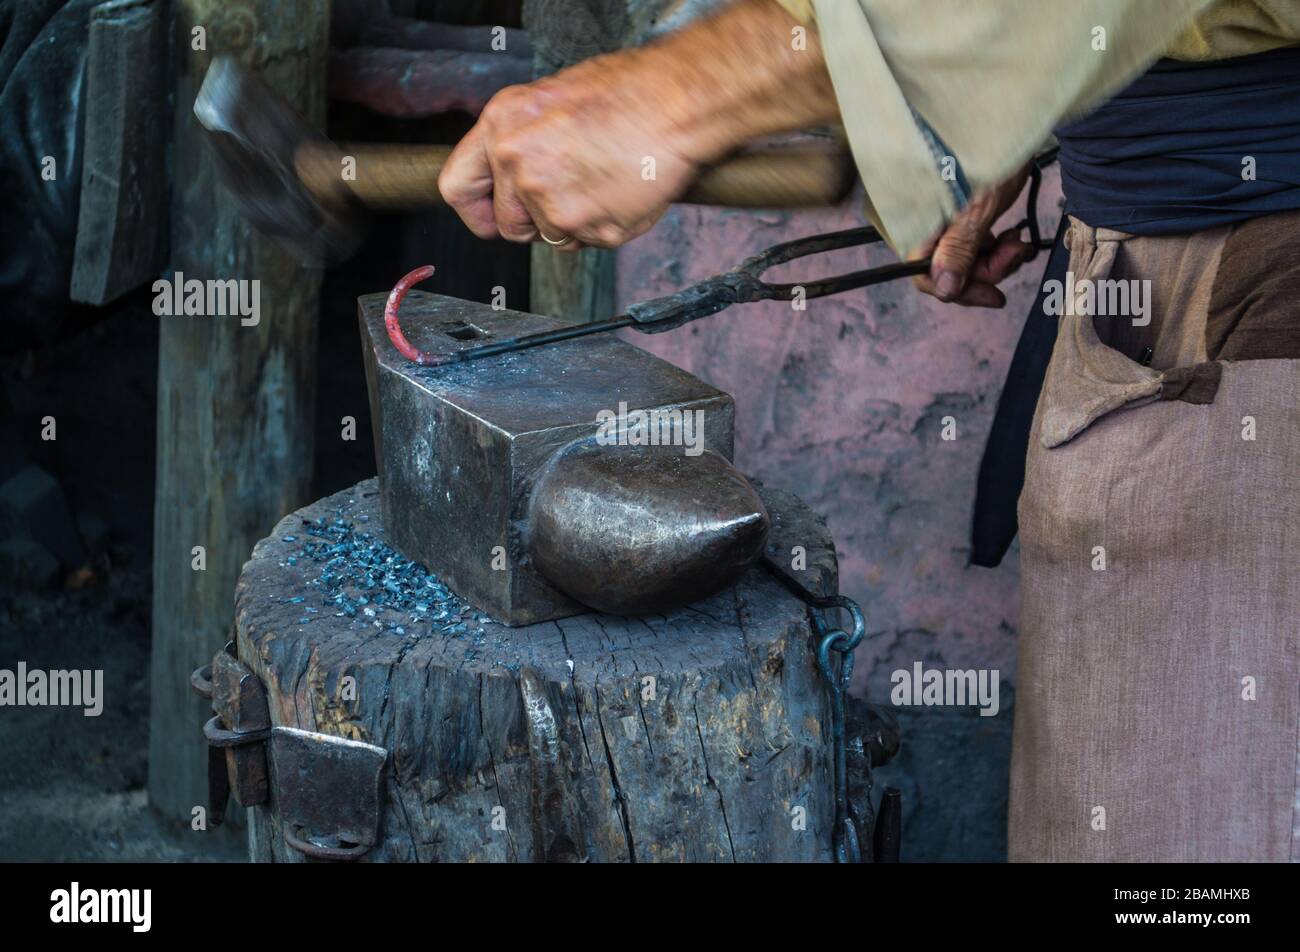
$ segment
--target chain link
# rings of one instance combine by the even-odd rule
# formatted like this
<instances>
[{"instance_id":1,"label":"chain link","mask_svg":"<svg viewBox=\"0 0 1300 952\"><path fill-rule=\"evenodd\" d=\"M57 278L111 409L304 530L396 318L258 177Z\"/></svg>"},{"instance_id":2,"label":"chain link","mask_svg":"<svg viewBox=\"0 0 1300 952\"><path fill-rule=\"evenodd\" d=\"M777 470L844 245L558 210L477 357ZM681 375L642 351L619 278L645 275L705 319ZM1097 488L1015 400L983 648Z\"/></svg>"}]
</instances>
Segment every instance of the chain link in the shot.
<instances>
[{"instance_id":1,"label":"chain link","mask_svg":"<svg viewBox=\"0 0 1300 952\"><path fill-rule=\"evenodd\" d=\"M849 797L847 765L846 697L854 666L854 652L865 636L865 619L859 606L849 598L838 595L824 598L809 599L809 613L818 642L817 663L830 698L832 714L831 738L834 766L835 819L832 843L836 863L862 863L860 842L861 820ZM826 610L847 610L853 618L853 632L830 627L825 616ZM832 656L832 652L839 655L838 665Z\"/></svg>"}]
</instances>

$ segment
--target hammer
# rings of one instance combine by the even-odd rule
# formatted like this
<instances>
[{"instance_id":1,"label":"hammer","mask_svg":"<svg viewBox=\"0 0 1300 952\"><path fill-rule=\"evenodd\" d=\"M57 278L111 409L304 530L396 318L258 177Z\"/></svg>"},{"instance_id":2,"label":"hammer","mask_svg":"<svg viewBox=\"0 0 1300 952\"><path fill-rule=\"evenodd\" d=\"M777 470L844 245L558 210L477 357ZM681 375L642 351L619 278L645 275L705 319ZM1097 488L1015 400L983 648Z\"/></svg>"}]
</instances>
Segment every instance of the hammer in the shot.
<instances>
[{"instance_id":1,"label":"hammer","mask_svg":"<svg viewBox=\"0 0 1300 952\"><path fill-rule=\"evenodd\" d=\"M192 109L215 149L218 168L243 215L259 230L277 240L305 263L315 265L340 261L352 253L364 234L365 210L408 211L443 205L436 181L453 147L444 145L335 144L315 130L258 77L224 54L213 59ZM680 201L696 204L767 208L834 205L851 189L856 174L850 154L829 139L743 153L704 170Z\"/></svg>"}]
</instances>

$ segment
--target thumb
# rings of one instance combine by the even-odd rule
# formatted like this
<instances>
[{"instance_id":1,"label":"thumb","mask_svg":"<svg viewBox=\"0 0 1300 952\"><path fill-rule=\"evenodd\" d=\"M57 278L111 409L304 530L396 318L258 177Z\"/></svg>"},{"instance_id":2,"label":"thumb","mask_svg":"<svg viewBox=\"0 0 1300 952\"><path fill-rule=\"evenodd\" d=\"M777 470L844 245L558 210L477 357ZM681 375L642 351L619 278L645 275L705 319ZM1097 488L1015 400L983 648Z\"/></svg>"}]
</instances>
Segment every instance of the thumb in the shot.
<instances>
[{"instance_id":1,"label":"thumb","mask_svg":"<svg viewBox=\"0 0 1300 952\"><path fill-rule=\"evenodd\" d=\"M933 254L930 273L937 296L942 300L951 301L959 298L966 286L971 271L979 254L987 229L981 216L965 214L956 216L940 237Z\"/></svg>"}]
</instances>

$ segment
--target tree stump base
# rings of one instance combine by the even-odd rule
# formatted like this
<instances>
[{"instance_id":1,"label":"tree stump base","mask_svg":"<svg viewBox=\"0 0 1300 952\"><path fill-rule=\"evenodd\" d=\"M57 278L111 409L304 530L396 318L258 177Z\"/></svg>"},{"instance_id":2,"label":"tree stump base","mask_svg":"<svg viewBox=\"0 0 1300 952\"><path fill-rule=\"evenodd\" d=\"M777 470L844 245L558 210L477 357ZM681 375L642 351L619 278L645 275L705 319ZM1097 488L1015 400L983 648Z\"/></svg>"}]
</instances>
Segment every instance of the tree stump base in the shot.
<instances>
[{"instance_id":1,"label":"tree stump base","mask_svg":"<svg viewBox=\"0 0 1300 952\"><path fill-rule=\"evenodd\" d=\"M626 618L593 613L520 628L500 626L455 601L432 600L422 612L400 588L421 585L418 566L387 589L374 571L349 565L348 543L372 560L385 544L377 484L371 479L289 515L256 547L239 580L236 617L238 655L266 686L272 723L374 743L389 750L380 838L363 862L563 861L829 861L834 812L829 703L819 675L805 606L760 563L731 589L669 615ZM833 585L834 555L824 524L791 494L763 492L773 516L773 546L803 545ZM250 810L250 848L253 861L304 861L307 857L286 845L272 790L270 804ZM360 602L366 590L387 601Z\"/></svg>"}]
</instances>

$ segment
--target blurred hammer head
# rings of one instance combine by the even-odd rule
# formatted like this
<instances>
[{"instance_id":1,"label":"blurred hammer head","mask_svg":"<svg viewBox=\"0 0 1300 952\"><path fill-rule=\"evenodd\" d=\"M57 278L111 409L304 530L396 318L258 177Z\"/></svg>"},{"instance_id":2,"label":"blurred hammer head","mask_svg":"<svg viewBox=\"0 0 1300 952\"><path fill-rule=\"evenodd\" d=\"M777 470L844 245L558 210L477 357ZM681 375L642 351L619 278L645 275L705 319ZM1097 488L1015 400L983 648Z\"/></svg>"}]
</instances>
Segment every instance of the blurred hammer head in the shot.
<instances>
[{"instance_id":1,"label":"blurred hammer head","mask_svg":"<svg viewBox=\"0 0 1300 952\"><path fill-rule=\"evenodd\" d=\"M365 213L339 177L336 188L308 190L296 168L302 156L337 152L334 146L260 79L227 55L213 59L193 106L195 116L208 133L219 171L243 216L262 233L276 240L304 264L318 266L343 260L355 250L365 232Z\"/></svg>"}]
</instances>

